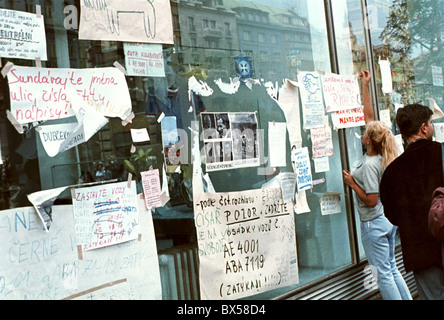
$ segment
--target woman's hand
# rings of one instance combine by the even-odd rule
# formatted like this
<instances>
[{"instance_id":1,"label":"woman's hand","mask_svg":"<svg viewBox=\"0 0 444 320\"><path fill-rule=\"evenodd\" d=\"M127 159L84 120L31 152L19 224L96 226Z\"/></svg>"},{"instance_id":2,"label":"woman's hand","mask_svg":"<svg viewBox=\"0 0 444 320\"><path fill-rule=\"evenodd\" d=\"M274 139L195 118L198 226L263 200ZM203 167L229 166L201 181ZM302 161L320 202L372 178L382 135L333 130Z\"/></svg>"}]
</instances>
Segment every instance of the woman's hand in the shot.
<instances>
[{"instance_id":1,"label":"woman's hand","mask_svg":"<svg viewBox=\"0 0 444 320\"><path fill-rule=\"evenodd\" d=\"M345 170L343 170L343 175L344 183L351 187L355 184L356 184L352 175L349 171Z\"/></svg>"},{"instance_id":2,"label":"woman's hand","mask_svg":"<svg viewBox=\"0 0 444 320\"><path fill-rule=\"evenodd\" d=\"M343 175L344 183L345 183L353 189L357 195L367 206L371 207L375 207L378 201L378 197L379 197L378 193L372 193L368 194L360 187L358 185L355 181L352 175L349 171L345 170L343 170Z\"/></svg>"},{"instance_id":3,"label":"woman's hand","mask_svg":"<svg viewBox=\"0 0 444 320\"><path fill-rule=\"evenodd\" d=\"M360 73L360 77L361 77L363 81L363 85L365 86L369 86L368 85L371 79L371 75L369 71L368 70L364 70Z\"/></svg>"}]
</instances>

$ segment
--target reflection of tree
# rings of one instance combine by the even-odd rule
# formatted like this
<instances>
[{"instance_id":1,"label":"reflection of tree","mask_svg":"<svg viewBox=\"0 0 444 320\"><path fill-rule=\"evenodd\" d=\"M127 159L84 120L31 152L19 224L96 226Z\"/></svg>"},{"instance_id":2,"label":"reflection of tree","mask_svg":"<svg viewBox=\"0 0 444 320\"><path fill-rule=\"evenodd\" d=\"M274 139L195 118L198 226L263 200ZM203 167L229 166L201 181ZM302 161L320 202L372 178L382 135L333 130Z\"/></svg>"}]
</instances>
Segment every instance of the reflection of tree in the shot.
<instances>
[{"instance_id":1,"label":"reflection of tree","mask_svg":"<svg viewBox=\"0 0 444 320\"><path fill-rule=\"evenodd\" d=\"M381 39L399 43L405 48L405 53L411 52L411 46L417 44L429 51L435 51L440 50L442 39L441 31L444 26L444 5L443 1L437 0L417 0L413 1L403 0L394 0L392 4L386 26L380 36ZM439 1L442 4L438 5Z\"/></svg>"},{"instance_id":2,"label":"reflection of tree","mask_svg":"<svg viewBox=\"0 0 444 320\"><path fill-rule=\"evenodd\" d=\"M441 66L443 57L441 56L444 25L444 0L393 0L387 20L387 24L379 37L392 47L391 51L395 51L405 58L414 58L416 85L420 82L425 83L431 83L431 66L436 65Z\"/></svg>"}]
</instances>

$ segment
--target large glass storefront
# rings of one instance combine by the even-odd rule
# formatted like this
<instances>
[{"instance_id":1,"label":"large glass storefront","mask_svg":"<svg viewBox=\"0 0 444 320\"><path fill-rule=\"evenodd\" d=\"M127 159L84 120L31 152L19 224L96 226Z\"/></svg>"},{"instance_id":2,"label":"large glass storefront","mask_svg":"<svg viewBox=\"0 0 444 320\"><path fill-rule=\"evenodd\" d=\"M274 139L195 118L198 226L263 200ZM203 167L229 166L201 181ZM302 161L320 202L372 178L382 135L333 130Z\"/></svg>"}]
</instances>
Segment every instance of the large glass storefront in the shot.
<instances>
[{"instance_id":1,"label":"large glass storefront","mask_svg":"<svg viewBox=\"0 0 444 320\"><path fill-rule=\"evenodd\" d=\"M363 126L335 130L327 113L326 121L331 132L332 151L327 157L327 169L319 169L320 163L312 155L314 148L313 131L306 128L299 99L295 106L300 109L289 113L281 107L282 88L298 81L301 72L312 72L320 75L334 73L346 76L358 75L362 70L371 70L371 97L378 118L390 124L394 133L399 134L394 118L397 108L416 101L431 107L444 105L442 70L444 63L443 44L444 0L274 0L170 0L174 44L162 44L165 76L126 76L134 117L130 125L122 126L122 119L112 118L86 142L54 156L49 156L37 129L40 125L73 123L73 117L28 124L21 135L6 117L12 101L7 78L0 78L0 135L1 157L0 210L32 206L25 194L56 188L99 181L103 166L105 181L111 183L127 181L129 172L140 183L140 172L158 168L161 185L168 186L169 201L152 211L163 299L200 299L197 265L202 254L193 210L195 157L192 134L194 129L200 129L199 147L204 190L220 193L229 193L262 188L275 182L281 174L294 172L291 155L293 144L291 131L299 133L298 147L308 147L313 186L297 196L307 210L299 203L294 213L298 275L298 282L246 298L270 299L306 288L312 283L366 260L361 243L355 196L343 183L342 169L354 170L364 151L361 141ZM42 67L75 69L113 67L116 61L125 67L125 44L121 41L79 39L80 4L93 1L66 1L40 0L41 13L44 17L47 46L47 61L41 61ZM241 155L242 146L235 145L237 139L209 139L201 130L227 117L233 127L235 123L253 123L258 130L254 132L251 154L257 165L235 166L225 170L210 170L211 166L232 163ZM288 123L285 160L278 166L271 166L270 126L275 123ZM36 13L34 1L0 0L0 8ZM339 210L326 214L320 207L326 192L339 198ZM392 90L386 93L380 65L388 60ZM177 254L188 255L188 269L177 264L169 268L168 257ZM149 141L134 142L130 128L147 128ZM54 205L72 204L72 194L67 188L56 198ZM2 57L3 66L9 61L18 66L36 66L36 61ZM190 91L191 78L207 85L206 94ZM440 120L435 120L436 140L441 139ZM287 114L301 114L290 120Z\"/></svg>"}]
</instances>

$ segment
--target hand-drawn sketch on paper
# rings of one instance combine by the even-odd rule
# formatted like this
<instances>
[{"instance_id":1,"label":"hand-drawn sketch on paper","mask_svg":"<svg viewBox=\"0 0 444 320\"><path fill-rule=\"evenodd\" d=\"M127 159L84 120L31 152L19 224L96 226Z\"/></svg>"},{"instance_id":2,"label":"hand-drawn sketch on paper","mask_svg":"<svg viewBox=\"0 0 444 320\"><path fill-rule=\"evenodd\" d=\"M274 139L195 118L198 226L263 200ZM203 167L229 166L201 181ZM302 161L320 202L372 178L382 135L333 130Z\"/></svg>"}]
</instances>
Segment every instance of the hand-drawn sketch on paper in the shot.
<instances>
[{"instance_id":1,"label":"hand-drawn sketch on paper","mask_svg":"<svg viewBox=\"0 0 444 320\"><path fill-rule=\"evenodd\" d=\"M81 16L79 34L79 39L100 40L108 40L155 43L173 43L172 17L169 0L134 0L130 2L117 0L81 0Z\"/></svg>"},{"instance_id":2,"label":"hand-drawn sketch on paper","mask_svg":"<svg viewBox=\"0 0 444 320\"><path fill-rule=\"evenodd\" d=\"M298 81L303 84L300 88L301 101L303 109L303 125L304 129L308 129L313 128L320 127L324 126L324 115L325 117L323 98L321 87L321 83L320 76L317 72L298 72Z\"/></svg>"}]
</instances>

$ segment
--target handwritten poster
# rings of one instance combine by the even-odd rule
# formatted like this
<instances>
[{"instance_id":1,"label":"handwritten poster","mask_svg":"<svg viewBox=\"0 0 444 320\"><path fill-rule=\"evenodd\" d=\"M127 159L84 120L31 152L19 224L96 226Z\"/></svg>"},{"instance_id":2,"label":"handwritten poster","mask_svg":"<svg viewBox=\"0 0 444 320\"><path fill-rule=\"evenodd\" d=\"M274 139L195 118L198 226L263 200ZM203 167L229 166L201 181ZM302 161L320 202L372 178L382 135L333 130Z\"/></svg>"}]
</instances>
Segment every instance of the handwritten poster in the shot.
<instances>
[{"instance_id":1,"label":"handwritten poster","mask_svg":"<svg viewBox=\"0 0 444 320\"><path fill-rule=\"evenodd\" d=\"M321 213L322 215L326 215L338 213L341 213L340 195L339 193L331 192L326 192L328 193L324 193L320 200Z\"/></svg>"},{"instance_id":2,"label":"handwritten poster","mask_svg":"<svg viewBox=\"0 0 444 320\"><path fill-rule=\"evenodd\" d=\"M162 43L173 44L172 14L169 0L134 0L130 1L114 0L80 0L81 10L79 32L79 39L98 40L124 41L129 42Z\"/></svg>"},{"instance_id":3,"label":"handwritten poster","mask_svg":"<svg viewBox=\"0 0 444 320\"><path fill-rule=\"evenodd\" d=\"M162 45L160 44L134 43L125 42L123 45L125 57L125 65L126 71L129 76L163 77L165 77L165 73L163 56Z\"/></svg>"},{"instance_id":4,"label":"handwritten poster","mask_svg":"<svg viewBox=\"0 0 444 320\"><path fill-rule=\"evenodd\" d=\"M73 207L75 222L77 243L83 251L94 249L136 239L139 234L139 215L137 205L137 198L135 181L132 181L130 188L126 182L115 183L83 188L78 188L74 189L73 202Z\"/></svg>"},{"instance_id":5,"label":"handwritten poster","mask_svg":"<svg viewBox=\"0 0 444 320\"><path fill-rule=\"evenodd\" d=\"M307 146L302 148L292 149L292 160L294 171L296 175L297 187L298 192L310 189L312 186L312 178L310 160Z\"/></svg>"},{"instance_id":6,"label":"handwritten poster","mask_svg":"<svg viewBox=\"0 0 444 320\"><path fill-rule=\"evenodd\" d=\"M17 66L13 65L7 74L10 92L12 114L17 120L21 124L44 120L48 120L64 118L75 115L71 105L73 95L81 96L82 100L104 116L126 118L131 112L132 106L127 84L124 74L118 69L113 67L107 68L74 69L62 68L41 68Z\"/></svg>"},{"instance_id":7,"label":"handwritten poster","mask_svg":"<svg viewBox=\"0 0 444 320\"><path fill-rule=\"evenodd\" d=\"M331 127L324 125L322 127L310 129L310 135L312 142L312 154L313 158L329 156L333 156L333 147Z\"/></svg>"},{"instance_id":8,"label":"handwritten poster","mask_svg":"<svg viewBox=\"0 0 444 320\"><path fill-rule=\"evenodd\" d=\"M160 195L161 197L161 189L159 173L159 169L154 169L147 171L141 172L141 176L146 208L151 209L161 206Z\"/></svg>"},{"instance_id":9,"label":"handwritten poster","mask_svg":"<svg viewBox=\"0 0 444 320\"><path fill-rule=\"evenodd\" d=\"M46 42L44 19L42 15L38 16L31 13L5 9L0 8L0 57L15 58L32 60L39 58L43 61L47 61Z\"/></svg>"},{"instance_id":10,"label":"handwritten poster","mask_svg":"<svg viewBox=\"0 0 444 320\"><path fill-rule=\"evenodd\" d=\"M159 264L151 212L144 210L143 200L139 199L138 206L143 213L140 215L141 235L137 240L103 248L79 253L76 247L76 238L72 205L57 205L52 207L53 221L49 232L46 232L34 208L30 207L18 208L0 211L0 269L0 300L94 300L127 299L131 300L162 299Z\"/></svg>"},{"instance_id":11,"label":"handwritten poster","mask_svg":"<svg viewBox=\"0 0 444 320\"><path fill-rule=\"evenodd\" d=\"M331 112L350 109L355 109L361 107L360 91L356 76L352 75L341 75L330 73L332 74L326 74L321 77L322 81L322 86L325 102L327 112Z\"/></svg>"},{"instance_id":12,"label":"handwritten poster","mask_svg":"<svg viewBox=\"0 0 444 320\"><path fill-rule=\"evenodd\" d=\"M229 193L199 193L194 201L194 211L198 242L200 271L199 270L201 299L215 299L220 300L241 298L293 284L298 283L298 272L294 218L292 202L283 202L281 188L270 188Z\"/></svg>"},{"instance_id":13,"label":"handwritten poster","mask_svg":"<svg viewBox=\"0 0 444 320\"><path fill-rule=\"evenodd\" d=\"M338 129L354 127L363 126L365 125L364 111L362 107L355 109L349 109L336 112L331 114L331 117L334 129Z\"/></svg>"},{"instance_id":14,"label":"handwritten poster","mask_svg":"<svg viewBox=\"0 0 444 320\"><path fill-rule=\"evenodd\" d=\"M300 89L301 101L303 113L303 125L304 129L308 129L323 126L324 124L325 107L324 107L321 83L321 76L316 72L304 72L300 71L298 74L298 82L301 84Z\"/></svg>"}]
</instances>

